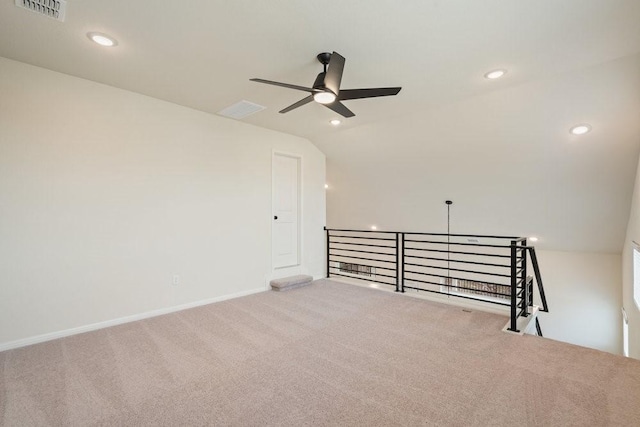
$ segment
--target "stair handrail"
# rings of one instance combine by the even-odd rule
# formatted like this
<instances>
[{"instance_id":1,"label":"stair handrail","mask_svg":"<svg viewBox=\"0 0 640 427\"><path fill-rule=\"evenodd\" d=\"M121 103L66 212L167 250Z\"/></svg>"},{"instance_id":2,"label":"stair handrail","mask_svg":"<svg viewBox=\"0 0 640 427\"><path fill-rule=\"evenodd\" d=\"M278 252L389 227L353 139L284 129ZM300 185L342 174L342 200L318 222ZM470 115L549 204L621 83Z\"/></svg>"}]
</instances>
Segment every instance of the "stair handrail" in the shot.
<instances>
[{"instance_id":1,"label":"stair handrail","mask_svg":"<svg viewBox=\"0 0 640 427\"><path fill-rule=\"evenodd\" d=\"M530 256L531 262L534 272L535 278L537 285L542 305L540 311L545 312L549 312L548 306L546 298L543 284L536 254L535 247L531 246L527 246Z\"/></svg>"}]
</instances>

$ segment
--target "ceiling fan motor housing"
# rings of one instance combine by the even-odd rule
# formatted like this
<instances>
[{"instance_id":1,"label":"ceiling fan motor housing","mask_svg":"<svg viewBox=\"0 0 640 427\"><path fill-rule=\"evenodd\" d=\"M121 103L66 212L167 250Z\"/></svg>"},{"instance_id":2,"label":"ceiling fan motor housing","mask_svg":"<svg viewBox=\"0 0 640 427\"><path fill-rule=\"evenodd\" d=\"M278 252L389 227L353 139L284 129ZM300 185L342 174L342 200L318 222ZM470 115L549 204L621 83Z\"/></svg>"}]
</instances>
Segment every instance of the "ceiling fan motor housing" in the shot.
<instances>
[{"instance_id":1,"label":"ceiling fan motor housing","mask_svg":"<svg viewBox=\"0 0 640 427\"><path fill-rule=\"evenodd\" d=\"M328 52L324 52L317 55L317 57L318 61L324 65L328 65L332 54Z\"/></svg>"}]
</instances>

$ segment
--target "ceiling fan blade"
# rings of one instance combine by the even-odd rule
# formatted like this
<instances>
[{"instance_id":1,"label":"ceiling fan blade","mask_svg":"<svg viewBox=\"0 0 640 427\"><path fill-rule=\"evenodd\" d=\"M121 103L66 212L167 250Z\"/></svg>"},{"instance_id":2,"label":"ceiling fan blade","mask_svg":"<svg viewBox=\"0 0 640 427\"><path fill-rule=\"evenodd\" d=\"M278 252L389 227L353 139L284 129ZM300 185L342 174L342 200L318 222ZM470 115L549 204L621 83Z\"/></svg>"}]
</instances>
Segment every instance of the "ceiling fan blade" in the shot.
<instances>
[{"instance_id":1,"label":"ceiling fan blade","mask_svg":"<svg viewBox=\"0 0 640 427\"><path fill-rule=\"evenodd\" d=\"M347 118L355 116L355 114L351 111L348 108L338 101L328 104L322 104L326 107L343 116Z\"/></svg>"},{"instance_id":2,"label":"ceiling fan blade","mask_svg":"<svg viewBox=\"0 0 640 427\"><path fill-rule=\"evenodd\" d=\"M337 100L347 100L367 98L375 97L388 96L392 96L398 94L402 87L393 87L391 88L379 88L357 89L346 89L341 91L338 96Z\"/></svg>"},{"instance_id":3,"label":"ceiling fan blade","mask_svg":"<svg viewBox=\"0 0 640 427\"><path fill-rule=\"evenodd\" d=\"M341 55L334 51L331 55L325 77L324 82L326 88L327 88L337 95L339 94L341 81L345 62L345 58L341 56Z\"/></svg>"},{"instance_id":4,"label":"ceiling fan blade","mask_svg":"<svg viewBox=\"0 0 640 427\"><path fill-rule=\"evenodd\" d=\"M314 91L313 89L295 85L284 83L267 80L257 78L253 78L249 80L257 82L288 88L313 93Z\"/></svg>"},{"instance_id":5,"label":"ceiling fan blade","mask_svg":"<svg viewBox=\"0 0 640 427\"><path fill-rule=\"evenodd\" d=\"M286 113L294 109L313 101L313 95L310 95L278 112L281 113Z\"/></svg>"}]
</instances>

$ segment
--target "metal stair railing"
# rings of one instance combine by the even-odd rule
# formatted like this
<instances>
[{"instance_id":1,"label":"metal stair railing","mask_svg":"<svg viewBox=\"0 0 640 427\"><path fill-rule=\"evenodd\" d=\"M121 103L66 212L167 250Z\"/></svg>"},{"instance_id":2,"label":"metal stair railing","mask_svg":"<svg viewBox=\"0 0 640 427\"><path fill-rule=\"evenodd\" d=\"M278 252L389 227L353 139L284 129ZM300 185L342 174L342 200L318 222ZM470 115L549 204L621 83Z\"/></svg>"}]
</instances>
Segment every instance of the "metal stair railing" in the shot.
<instances>
[{"instance_id":1,"label":"metal stair railing","mask_svg":"<svg viewBox=\"0 0 640 427\"><path fill-rule=\"evenodd\" d=\"M409 290L421 291L509 307L510 314L509 331L518 332L517 319L530 316L534 295L534 280L542 304L541 311L549 312L535 249L527 244L527 239L523 237L367 230L331 229L326 228L326 266L327 276L345 277L393 287L396 292L405 292ZM528 275L529 261L533 270L533 276ZM541 335L539 323L536 317L536 326Z\"/></svg>"}]
</instances>

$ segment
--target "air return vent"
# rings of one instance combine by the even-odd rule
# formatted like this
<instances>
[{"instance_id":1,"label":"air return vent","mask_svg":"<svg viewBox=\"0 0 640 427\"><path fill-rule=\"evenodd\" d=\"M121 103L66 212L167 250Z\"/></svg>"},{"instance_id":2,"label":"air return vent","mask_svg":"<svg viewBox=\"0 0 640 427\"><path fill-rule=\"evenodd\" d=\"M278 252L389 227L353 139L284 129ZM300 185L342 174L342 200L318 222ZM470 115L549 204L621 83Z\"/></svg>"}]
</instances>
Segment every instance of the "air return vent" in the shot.
<instances>
[{"instance_id":1,"label":"air return vent","mask_svg":"<svg viewBox=\"0 0 640 427\"><path fill-rule=\"evenodd\" d=\"M217 113L222 116L235 119L241 119L262 110L266 108L266 107L250 102L244 100L222 110Z\"/></svg>"},{"instance_id":2,"label":"air return vent","mask_svg":"<svg viewBox=\"0 0 640 427\"><path fill-rule=\"evenodd\" d=\"M66 0L15 0L16 6L20 7L59 21L64 21L66 9Z\"/></svg>"}]
</instances>

